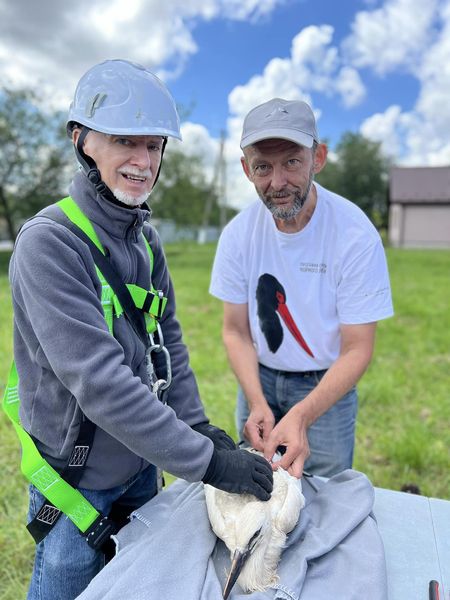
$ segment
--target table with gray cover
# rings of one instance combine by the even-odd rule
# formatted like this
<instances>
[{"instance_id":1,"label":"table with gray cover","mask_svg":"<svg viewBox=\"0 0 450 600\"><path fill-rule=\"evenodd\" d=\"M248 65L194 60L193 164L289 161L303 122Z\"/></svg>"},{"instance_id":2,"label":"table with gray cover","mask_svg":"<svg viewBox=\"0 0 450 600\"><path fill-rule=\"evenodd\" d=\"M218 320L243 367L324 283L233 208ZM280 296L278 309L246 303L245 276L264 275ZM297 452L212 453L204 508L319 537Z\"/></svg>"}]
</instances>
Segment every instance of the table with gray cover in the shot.
<instances>
[{"instance_id":1,"label":"table with gray cover","mask_svg":"<svg viewBox=\"0 0 450 600\"><path fill-rule=\"evenodd\" d=\"M388 490L374 489L365 475L353 470L348 470L327 480L315 477L302 479L302 487L306 502L297 525L289 535L278 569L279 582L267 591L244 594L236 584L229 596L230 600L389 600L428 600L428 580L437 579L441 586L441 598L445 598L444 585L448 588L450 503ZM77 599L84 600L220 600L230 562L229 553L224 544L216 538L209 525L202 483L192 484L178 480L133 514L131 522L116 535L117 554ZM435 526L442 525L441 545L430 522L431 514Z\"/></svg>"}]
</instances>

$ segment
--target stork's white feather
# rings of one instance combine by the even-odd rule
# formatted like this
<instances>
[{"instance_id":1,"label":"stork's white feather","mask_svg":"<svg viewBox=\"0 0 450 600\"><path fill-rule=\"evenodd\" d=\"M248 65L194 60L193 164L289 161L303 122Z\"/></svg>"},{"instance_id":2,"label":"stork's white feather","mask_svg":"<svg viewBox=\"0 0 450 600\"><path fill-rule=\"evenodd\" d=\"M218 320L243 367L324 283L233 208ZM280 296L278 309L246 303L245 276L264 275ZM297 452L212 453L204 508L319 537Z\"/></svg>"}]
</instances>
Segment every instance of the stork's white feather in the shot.
<instances>
[{"instance_id":1,"label":"stork's white feather","mask_svg":"<svg viewBox=\"0 0 450 600\"><path fill-rule=\"evenodd\" d=\"M271 498L266 502L258 500L252 495L244 494L240 495L222 491L208 485L204 485L207 509L211 526L216 535L223 540L232 555L235 550L244 551L253 535L261 528L261 533L254 549L244 566L237 581L245 592L262 591L277 582L277 568L287 535L295 526L305 502L300 481L281 468L274 472L274 484Z\"/></svg>"}]
</instances>

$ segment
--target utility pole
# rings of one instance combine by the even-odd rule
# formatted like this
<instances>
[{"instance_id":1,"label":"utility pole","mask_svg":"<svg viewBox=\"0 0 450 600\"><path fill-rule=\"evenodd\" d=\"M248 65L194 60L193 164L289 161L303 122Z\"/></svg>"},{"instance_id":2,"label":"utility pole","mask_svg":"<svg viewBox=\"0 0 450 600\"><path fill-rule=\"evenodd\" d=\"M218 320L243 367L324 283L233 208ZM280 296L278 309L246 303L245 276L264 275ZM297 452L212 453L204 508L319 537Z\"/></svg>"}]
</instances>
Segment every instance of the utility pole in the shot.
<instances>
[{"instance_id":1,"label":"utility pole","mask_svg":"<svg viewBox=\"0 0 450 600\"><path fill-rule=\"evenodd\" d=\"M220 208L220 225L223 230L227 220L226 191L226 163L224 154L225 144L225 130L221 130L221 134L219 152L214 167L212 181L210 187L211 192L208 196L205 206L203 216L203 221L198 233L198 243L202 244L206 242L207 234L207 230L209 223L214 198L217 197Z\"/></svg>"},{"instance_id":2,"label":"utility pole","mask_svg":"<svg viewBox=\"0 0 450 600\"><path fill-rule=\"evenodd\" d=\"M220 208L220 224L221 230L224 228L227 222L227 187L226 183L227 175L226 170L225 147L225 131L221 130L221 138L219 156L218 163L219 161L217 185L217 195Z\"/></svg>"}]
</instances>

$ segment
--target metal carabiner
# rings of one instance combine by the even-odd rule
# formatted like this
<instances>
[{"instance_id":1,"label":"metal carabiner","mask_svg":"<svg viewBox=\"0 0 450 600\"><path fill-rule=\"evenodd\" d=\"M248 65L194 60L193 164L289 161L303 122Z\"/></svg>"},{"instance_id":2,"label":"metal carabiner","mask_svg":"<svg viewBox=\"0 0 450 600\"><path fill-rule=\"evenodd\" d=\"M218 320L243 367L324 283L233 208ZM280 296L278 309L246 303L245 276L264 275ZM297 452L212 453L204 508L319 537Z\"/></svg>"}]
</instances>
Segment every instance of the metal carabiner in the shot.
<instances>
[{"instance_id":1,"label":"metal carabiner","mask_svg":"<svg viewBox=\"0 0 450 600\"><path fill-rule=\"evenodd\" d=\"M164 395L162 395L162 392L168 387L167 382L165 379L159 379L153 384L152 389L153 393L157 395L157 397L161 400L163 404L167 404L167 402L164 398Z\"/></svg>"},{"instance_id":2,"label":"metal carabiner","mask_svg":"<svg viewBox=\"0 0 450 600\"><path fill-rule=\"evenodd\" d=\"M166 389L171 385L172 379L172 375L171 360L170 355L166 347L162 346L160 351L162 351L164 355L165 359L166 367L166 379L164 385L159 388L161 389Z\"/></svg>"},{"instance_id":3,"label":"metal carabiner","mask_svg":"<svg viewBox=\"0 0 450 600\"><path fill-rule=\"evenodd\" d=\"M150 348L148 348L145 355L146 365L146 367L148 379L152 386L155 380L155 372L153 364L151 357L151 353Z\"/></svg>"},{"instance_id":4,"label":"metal carabiner","mask_svg":"<svg viewBox=\"0 0 450 600\"><path fill-rule=\"evenodd\" d=\"M161 327L160 326L159 322L157 322L156 325L157 329L156 331L158 335L158 343L155 342L154 337L154 333L150 334L149 333L149 337L151 345L151 351L155 351L158 352L161 350L156 348L160 348L164 347L164 339Z\"/></svg>"},{"instance_id":5,"label":"metal carabiner","mask_svg":"<svg viewBox=\"0 0 450 600\"><path fill-rule=\"evenodd\" d=\"M152 386L152 391L159 396L159 392L166 390L171 385L172 379L172 375L171 360L169 352L164 345L164 339L160 325L157 322L157 330L159 343L155 343L155 340L153 334L149 334L150 346L147 351L147 371L149 375L149 379ZM155 380L155 372L151 356L152 352L158 353L163 352L165 360L166 370L166 379L161 379Z\"/></svg>"}]
</instances>

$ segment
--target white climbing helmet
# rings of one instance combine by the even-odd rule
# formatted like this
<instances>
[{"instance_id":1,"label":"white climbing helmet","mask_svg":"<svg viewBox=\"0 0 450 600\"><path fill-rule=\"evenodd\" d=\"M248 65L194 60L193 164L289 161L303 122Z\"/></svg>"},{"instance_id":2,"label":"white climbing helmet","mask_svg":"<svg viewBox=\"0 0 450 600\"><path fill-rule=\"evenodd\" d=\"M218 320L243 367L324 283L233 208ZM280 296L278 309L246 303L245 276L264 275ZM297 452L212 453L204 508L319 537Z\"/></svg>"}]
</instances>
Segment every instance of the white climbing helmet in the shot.
<instances>
[{"instance_id":1,"label":"white climbing helmet","mask_svg":"<svg viewBox=\"0 0 450 600\"><path fill-rule=\"evenodd\" d=\"M116 135L154 135L181 139L179 118L173 98L163 82L151 72L139 64L125 60L115 59L102 62L89 69L80 79L75 92L74 99L70 106L67 124L68 134L72 129L73 125L77 123L99 132Z\"/></svg>"}]
</instances>

